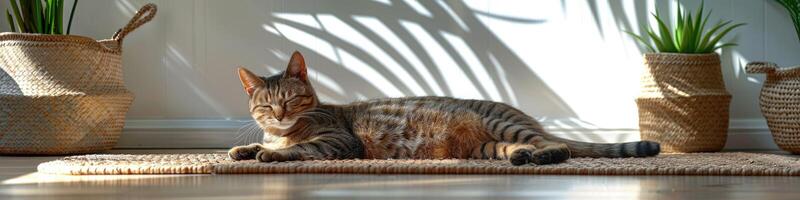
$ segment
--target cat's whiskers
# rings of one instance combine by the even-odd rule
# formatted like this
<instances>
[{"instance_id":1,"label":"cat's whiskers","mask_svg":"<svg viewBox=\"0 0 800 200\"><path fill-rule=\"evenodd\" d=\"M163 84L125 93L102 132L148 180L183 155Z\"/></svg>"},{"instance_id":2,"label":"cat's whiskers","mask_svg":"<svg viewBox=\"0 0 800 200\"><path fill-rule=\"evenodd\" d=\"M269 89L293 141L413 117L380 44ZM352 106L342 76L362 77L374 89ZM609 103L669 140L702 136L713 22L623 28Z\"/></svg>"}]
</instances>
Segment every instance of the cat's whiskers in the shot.
<instances>
[{"instance_id":1,"label":"cat's whiskers","mask_svg":"<svg viewBox=\"0 0 800 200\"><path fill-rule=\"evenodd\" d=\"M263 133L263 131L258 124L254 121L247 123L243 125L238 129L237 134L236 140L234 145L245 145L256 142L261 142L258 138L260 133Z\"/></svg>"}]
</instances>

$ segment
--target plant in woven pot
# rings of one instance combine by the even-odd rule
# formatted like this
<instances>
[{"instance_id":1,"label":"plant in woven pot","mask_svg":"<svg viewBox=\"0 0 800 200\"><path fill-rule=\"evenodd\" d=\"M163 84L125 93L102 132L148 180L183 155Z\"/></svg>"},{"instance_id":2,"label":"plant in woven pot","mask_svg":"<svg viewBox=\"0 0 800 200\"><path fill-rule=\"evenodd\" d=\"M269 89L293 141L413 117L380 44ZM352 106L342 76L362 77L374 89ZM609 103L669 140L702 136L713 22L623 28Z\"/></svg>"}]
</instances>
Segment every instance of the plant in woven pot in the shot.
<instances>
[{"instance_id":1,"label":"plant in woven pot","mask_svg":"<svg viewBox=\"0 0 800 200\"><path fill-rule=\"evenodd\" d=\"M87 153L111 149L115 145L123 127L126 113L133 99L133 94L124 86L121 64L121 48L123 39L132 31L152 19L156 12L156 6L152 4L145 5L131 20L126 26L116 32L111 39L97 40L88 37L73 35L62 35L70 32L71 16L65 33L63 25L63 0L10 0L11 10L7 10L6 16L13 32L0 33L0 154L7 155L33 154L44 155ZM74 3L71 14L76 10Z\"/></svg>"},{"instance_id":2,"label":"plant in woven pot","mask_svg":"<svg viewBox=\"0 0 800 200\"><path fill-rule=\"evenodd\" d=\"M659 141L663 152L709 152L722 150L726 142L729 119L729 104L732 97L726 89L723 81L719 56L715 50L736 44L729 43L718 44L721 39L732 30L745 24L732 24L731 21L719 22L706 31L706 26L710 14L704 14L703 3L693 16L692 12L683 10L679 5L674 26L668 27L659 13L653 14L658 26L658 32L648 28L642 36L628 32L651 52L644 55L645 71L641 79L642 89L636 100L639 111L639 125L642 140Z\"/></svg>"},{"instance_id":3,"label":"plant in woven pot","mask_svg":"<svg viewBox=\"0 0 800 200\"><path fill-rule=\"evenodd\" d=\"M760 104L762 113L766 119L774 140L779 147L794 154L800 154L800 66L784 68L780 68L777 64L768 62L752 62L747 65L746 70L749 73L762 73L767 74L760 96ZM776 0L776 2L785 8L789 13L797 33L798 39L800 39L800 0Z\"/></svg>"}]
</instances>

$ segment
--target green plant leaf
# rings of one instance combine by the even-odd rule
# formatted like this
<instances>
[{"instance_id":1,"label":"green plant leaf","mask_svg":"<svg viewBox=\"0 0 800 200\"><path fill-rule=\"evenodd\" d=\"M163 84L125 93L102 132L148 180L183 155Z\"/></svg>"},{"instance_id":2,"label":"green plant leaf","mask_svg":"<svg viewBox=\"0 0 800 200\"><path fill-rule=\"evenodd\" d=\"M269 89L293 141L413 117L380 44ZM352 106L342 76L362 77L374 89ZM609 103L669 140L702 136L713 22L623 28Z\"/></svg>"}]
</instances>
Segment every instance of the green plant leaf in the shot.
<instances>
[{"instance_id":1,"label":"green plant leaf","mask_svg":"<svg viewBox=\"0 0 800 200\"><path fill-rule=\"evenodd\" d=\"M45 15L45 17L46 21L50 22L52 21L53 11L52 3L54 3L50 0L45 0L47 4ZM48 34L52 34L51 31L52 24L48 23L45 26L45 33Z\"/></svg>"},{"instance_id":2,"label":"green plant leaf","mask_svg":"<svg viewBox=\"0 0 800 200\"><path fill-rule=\"evenodd\" d=\"M20 13L18 4L17 4L16 0L10 0L12 10L16 19L17 25L18 28L20 32L27 32L27 30L25 26L24 21Z\"/></svg>"},{"instance_id":3,"label":"green plant leaf","mask_svg":"<svg viewBox=\"0 0 800 200\"><path fill-rule=\"evenodd\" d=\"M52 5L50 22L51 26L50 31L51 34L63 34L63 8L64 0L48 0Z\"/></svg>"},{"instance_id":4,"label":"green plant leaf","mask_svg":"<svg viewBox=\"0 0 800 200\"><path fill-rule=\"evenodd\" d=\"M661 40L658 35L656 35L652 29L648 29L647 32L653 42L653 43L660 52L665 52L664 49L665 48L662 43Z\"/></svg>"},{"instance_id":5,"label":"green plant leaf","mask_svg":"<svg viewBox=\"0 0 800 200\"><path fill-rule=\"evenodd\" d=\"M642 37L634 33L629 31L626 31L624 32L630 35L640 43L644 46L651 52L656 52L656 49L648 42Z\"/></svg>"},{"instance_id":6,"label":"green plant leaf","mask_svg":"<svg viewBox=\"0 0 800 200\"><path fill-rule=\"evenodd\" d=\"M719 40L722 38L729 32L735 28L745 25L744 23L739 23L741 24L736 24L731 26L727 28L723 31L721 32L712 39L708 45L712 45L707 47L702 51L707 52L711 52L714 50L713 45L717 45L715 44L719 42Z\"/></svg>"},{"instance_id":7,"label":"green plant leaf","mask_svg":"<svg viewBox=\"0 0 800 200\"><path fill-rule=\"evenodd\" d=\"M683 22L684 26L683 32L680 38L675 39L681 41L681 45L678 52L694 53L696 52L694 46L693 48L693 43L694 31L692 23L692 17L693 16L689 15L684 18L685 21Z\"/></svg>"},{"instance_id":8,"label":"green plant leaf","mask_svg":"<svg viewBox=\"0 0 800 200\"><path fill-rule=\"evenodd\" d=\"M709 43L712 36L721 28L722 28L731 23L731 21L723 22L721 21L713 27L707 32L703 38L703 40L699 43L701 49L705 49L709 46L713 46L714 45L713 43Z\"/></svg>"},{"instance_id":9,"label":"green plant leaf","mask_svg":"<svg viewBox=\"0 0 800 200\"><path fill-rule=\"evenodd\" d=\"M50 15L48 19L49 23L48 33L51 34L57 34L57 25L58 23L56 19L57 17L57 11L58 9L57 0L47 0L48 4L49 10Z\"/></svg>"},{"instance_id":10,"label":"green plant leaf","mask_svg":"<svg viewBox=\"0 0 800 200\"><path fill-rule=\"evenodd\" d=\"M52 34L63 34L63 8L64 0L23 0L19 1L15 0L9 0L12 8L13 12L7 11L7 19L13 25L17 25L11 30L27 33ZM73 7L78 3L75 1ZM70 15L74 15L74 12Z\"/></svg>"},{"instance_id":11,"label":"green plant leaf","mask_svg":"<svg viewBox=\"0 0 800 200\"><path fill-rule=\"evenodd\" d=\"M698 49L699 51L700 46L698 42L701 38L704 30L704 26L703 22L706 21L703 19L704 5L704 0L701 4L700 7L696 13L695 18L694 26L696 30L694 32L692 36L690 36L694 42L693 41L693 46L695 53Z\"/></svg>"},{"instance_id":12,"label":"green plant leaf","mask_svg":"<svg viewBox=\"0 0 800 200\"><path fill-rule=\"evenodd\" d=\"M56 17L57 27L58 34L63 34L63 12L64 0L58 0L58 8Z\"/></svg>"},{"instance_id":13,"label":"green plant leaf","mask_svg":"<svg viewBox=\"0 0 800 200\"><path fill-rule=\"evenodd\" d=\"M43 29L41 33L48 34L50 34L50 28L51 26L49 22L51 21L52 11L51 3L53 3L49 0L45 0L46 5L43 12L44 16L43 18L44 20Z\"/></svg>"},{"instance_id":14,"label":"green plant leaf","mask_svg":"<svg viewBox=\"0 0 800 200\"><path fill-rule=\"evenodd\" d=\"M730 21L723 22L719 22L706 32L706 26L711 15L711 11L705 13L705 3L702 1L697 11L693 12L683 8L679 0L678 5L675 25L672 30L667 25L659 12L651 13L657 23L658 35L652 28L647 29L646 33L653 45L644 38L645 34L637 35L629 32L636 40L651 49L660 52L691 53L710 53L719 48L736 45L732 43L728 43L717 46L721 39L731 31L736 28L745 24L734 24ZM780 2L787 1L791 1L796 2L790 6L784 7L795 7L798 12L789 12L800 14L800 0L776 0ZM800 26L796 26L798 33L798 38L800 38ZM793 18L800 22L800 17L793 17ZM790 3L783 3L787 5Z\"/></svg>"},{"instance_id":15,"label":"green plant leaf","mask_svg":"<svg viewBox=\"0 0 800 200\"><path fill-rule=\"evenodd\" d=\"M657 12L654 16L658 24L658 26L661 36L659 37L652 37L651 35L651 39L655 41L657 41L662 45L655 45L658 47L659 51L666 52L673 52L677 50L675 44L676 43L672 40L672 36L669 29L664 22L660 18ZM654 32L653 35L655 35Z\"/></svg>"},{"instance_id":16,"label":"green plant leaf","mask_svg":"<svg viewBox=\"0 0 800 200\"><path fill-rule=\"evenodd\" d=\"M722 44L714 47L714 49L713 47L711 51L716 51L714 50L720 49L726 47L739 45L735 43L726 43L724 44Z\"/></svg>"},{"instance_id":17,"label":"green plant leaf","mask_svg":"<svg viewBox=\"0 0 800 200\"><path fill-rule=\"evenodd\" d=\"M800 0L776 0L776 2L777 2L788 11L793 22L798 40L800 40Z\"/></svg>"},{"instance_id":18,"label":"green plant leaf","mask_svg":"<svg viewBox=\"0 0 800 200\"><path fill-rule=\"evenodd\" d=\"M8 9L6 9L7 17L6 15L10 28L11 28L11 32L16 32L15 24L13 18Z\"/></svg>"},{"instance_id":19,"label":"green plant leaf","mask_svg":"<svg viewBox=\"0 0 800 200\"><path fill-rule=\"evenodd\" d=\"M38 33L37 28L35 25L34 11L33 5L33 1L27 0L23 1L20 1L19 3L22 16L24 20L24 24L26 28L26 32L34 33Z\"/></svg>"},{"instance_id":20,"label":"green plant leaf","mask_svg":"<svg viewBox=\"0 0 800 200\"><path fill-rule=\"evenodd\" d=\"M679 51L683 41L679 39L683 37L684 24L683 23L683 13L680 1L678 1L677 4L677 18L676 25L674 30L675 42L676 50Z\"/></svg>"},{"instance_id":21,"label":"green plant leaf","mask_svg":"<svg viewBox=\"0 0 800 200\"><path fill-rule=\"evenodd\" d=\"M32 2L33 13L32 13L34 24L37 33L46 33L45 29L46 25L46 22L44 16L43 18L44 10L40 0L28 0L26 1Z\"/></svg>"},{"instance_id":22,"label":"green plant leaf","mask_svg":"<svg viewBox=\"0 0 800 200\"><path fill-rule=\"evenodd\" d=\"M73 3L71 10L69 19L67 29L66 34L70 34L70 32L72 24L73 18L76 8L78 1L79 0L74 0Z\"/></svg>"},{"instance_id":23,"label":"green plant leaf","mask_svg":"<svg viewBox=\"0 0 800 200\"><path fill-rule=\"evenodd\" d=\"M701 27L701 30L696 33L698 33L696 39L698 43L698 49L702 49L705 44L704 43L703 39L705 34L709 34L710 33L705 33L703 29L705 29L706 26L709 18L712 11L710 10L706 15L701 24L699 27ZM707 38L705 42L707 42L708 39Z\"/></svg>"}]
</instances>

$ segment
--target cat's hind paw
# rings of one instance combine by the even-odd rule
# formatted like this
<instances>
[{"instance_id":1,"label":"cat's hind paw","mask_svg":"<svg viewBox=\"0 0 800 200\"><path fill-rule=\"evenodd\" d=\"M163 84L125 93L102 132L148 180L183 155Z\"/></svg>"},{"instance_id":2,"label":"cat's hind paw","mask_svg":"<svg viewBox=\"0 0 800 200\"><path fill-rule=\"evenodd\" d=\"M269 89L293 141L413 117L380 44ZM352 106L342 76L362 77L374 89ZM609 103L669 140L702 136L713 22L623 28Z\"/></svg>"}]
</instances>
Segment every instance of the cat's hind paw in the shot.
<instances>
[{"instance_id":1,"label":"cat's hind paw","mask_svg":"<svg viewBox=\"0 0 800 200\"><path fill-rule=\"evenodd\" d=\"M571 154L567 148L547 148L534 151L532 158L532 162L538 165L543 165L550 164L561 163L565 161L571 157Z\"/></svg>"},{"instance_id":2,"label":"cat's hind paw","mask_svg":"<svg viewBox=\"0 0 800 200\"><path fill-rule=\"evenodd\" d=\"M528 149L517 149L510 155L509 160L512 164L516 166L523 165L530 163L533 157L533 151Z\"/></svg>"}]
</instances>

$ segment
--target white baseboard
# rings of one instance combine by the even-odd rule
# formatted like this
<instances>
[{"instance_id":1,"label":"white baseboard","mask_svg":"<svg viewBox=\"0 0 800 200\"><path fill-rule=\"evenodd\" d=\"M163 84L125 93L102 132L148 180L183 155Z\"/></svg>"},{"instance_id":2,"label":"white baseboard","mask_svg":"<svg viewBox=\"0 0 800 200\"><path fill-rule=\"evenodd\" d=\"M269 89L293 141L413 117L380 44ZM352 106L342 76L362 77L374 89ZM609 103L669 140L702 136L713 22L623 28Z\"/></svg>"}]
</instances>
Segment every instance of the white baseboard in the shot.
<instances>
[{"instance_id":1,"label":"white baseboard","mask_svg":"<svg viewBox=\"0 0 800 200\"><path fill-rule=\"evenodd\" d=\"M158 120L128 120L118 144L117 148L229 148L235 143L238 130L251 120L231 119L209 120L192 120L180 119ZM726 148L728 150L776 150L779 148L774 143L768 127L763 119L739 119L731 120ZM552 134L566 138L584 141L597 142L622 142L639 140L638 128L624 128L581 126L574 125L566 126L558 120L549 120L542 123Z\"/></svg>"}]
</instances>

